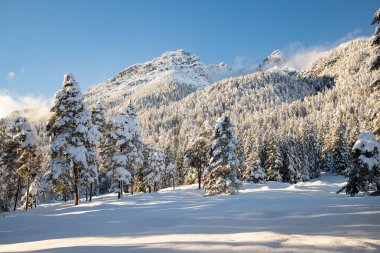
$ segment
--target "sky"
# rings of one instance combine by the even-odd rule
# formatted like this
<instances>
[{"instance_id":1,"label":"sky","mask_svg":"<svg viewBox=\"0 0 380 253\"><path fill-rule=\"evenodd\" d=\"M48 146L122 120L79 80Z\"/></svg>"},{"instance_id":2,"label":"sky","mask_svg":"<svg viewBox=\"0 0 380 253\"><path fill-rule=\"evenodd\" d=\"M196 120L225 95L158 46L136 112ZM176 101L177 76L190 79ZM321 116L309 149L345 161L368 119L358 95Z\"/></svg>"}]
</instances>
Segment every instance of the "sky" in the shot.
<instances>
[{"instance_id":1,"label":"sky","mask_svg":"<svg viewBox=\"0 0 380 253\"><path fill-rule=\"evenodd\" d=\"M0 117L7 111L33 105L45 104L61 86L64 73L70 72L75 75L83 90L94 84L104 81L130 65L151 60L164 52L181 48L197 54L204 63L209 64L223 61L232 66L251 66L259 63L274 50L279 49L289 54L300 51L306 52L327 49L354 38L373 34L375 27L370 25L373 15L380 6L378 0L319 0L315 1L295 0L193 0L189 1L171 0L69 0L62 1L38 0L0 0L0 108Z\"/></svg>"}]
</instances>

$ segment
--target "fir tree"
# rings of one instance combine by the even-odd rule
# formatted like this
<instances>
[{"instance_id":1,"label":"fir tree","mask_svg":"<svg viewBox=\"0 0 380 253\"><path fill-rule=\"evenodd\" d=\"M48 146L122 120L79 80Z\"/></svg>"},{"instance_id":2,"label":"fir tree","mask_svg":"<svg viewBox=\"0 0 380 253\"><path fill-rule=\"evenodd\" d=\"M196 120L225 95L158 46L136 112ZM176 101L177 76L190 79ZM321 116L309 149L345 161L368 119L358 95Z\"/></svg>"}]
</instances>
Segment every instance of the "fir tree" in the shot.
<instances>
[{"instance_id":1,"label":"fir tree","mask_svg":"<svg viewBox=\"0 0 380 253\"><path fill-rule=\"evenodd\" d=\"M344 135L345 131L345 127L341 124L339 124L334 127L331 138L331 152L332 168L332 172L333 172L339 175L345 175L347 167L348 167L349 151L348 147L347 142Z\"/></svg>"},{"instance_id":2,"label":"fir tree","mask_svg":"<svg viewBox=\"0 0 380 253\"><path fill-rule=\"evenodd\" d=\"M371 24L372 25L377 24L377 26L375 30L374 37L372 41L372 45L376 48L376 54L372 60L371 65L371 70L376 70L380 68L380 9L378 9L374 16L373 20Z\"/></svg>"},{"instance_id":3,"label":"fir tree","mask_svg":"<svg viewBox=\"0 0 380 253\"><path fill-rule=\"evenodd\" d=\"M88 168L88 149L90 145L96 142L92 131L91 112L87 109L87 105L83 101L83 95L78 84L72 74L65 74L62 89L55 94L54 99L54 104L51 110L52 113L47 125L47 130L51 145L50 152L51 159L49 163L49 171L44 178L51 180L53 184L53 189L64 195L65 199L69 190L69 185L73 185L74 199L74 204L79 205L79 188L81 184L81 173Z\"/></svg>"},{"instance_id":4,"label":"fir tree","mask_svg":"<svg viewBox=\"0 0 380 253\"><path fill-rule=\"evenodd\" d=\"M92 123L97 132L96 145L92 145L89 151L90 155L89 169L86 178L87 186L89 182L89 190L90 194L89 201L91 201L94 190L94 184L98 192L99 186L99 181L98 183L99 175L99 170L101 162L100 161L100 156L98 155L100 151L100 139L102 135L106 130L105 128L106 126L105 111L104 113L105 108L105 104L103 100L99 99L92 111Z\"/></svg>"},{"instance_id":5,"label":"fir tree","mask_svg":"<svg viewBox=\"0 0 380 253\"><path fill-rule=\"evenodd\" d=\"M237 178L237 173L239 162L236 153L237 140L233 132L233 126L228 116L222 116L218 121L215 127L214 134L210 151L210 157L211 157L207 171L204 185L206 192L210 195L223 193L232 194L236 194L241 186L240 182Z\"/></svg>"},{"instance_id":6,"label":"fir tree","mask_svg":"<svg viewBox=\"0 0 380 253\"><path fill-rule=\"evenodd\" d=\"M140 129L136 113L130 102L126 108L122 109L119 115L112 117L108 125L108 130L102 143L102 154L103 166L107 171L107 175L111 181L111 190L118 193L119 198L122 196L124 185L129 185L135 172L143 164L143 157L142 150L143 146L142 142Z\"/></svg>"},{"instance_id":7,"label":"fir tree","mask_svg":"<svg viewBox=\"0 0 380 253\"><path fill-rule=\"evenodd\" d=\"M207 165L209 160L208 154L209 150L209 145L212 132L209 126L207 121L206 121L200 131L196 139L190 143L189 147L185 153L186 162L189 167L196 168L197 174L196 172L196 176L198 183L198 188L201 189L202 177L204 169Z\"/></svg>"},{"instance_id":8,"label":"fir tree","mask_svg":"<svg viewBox=\"0 0 380 253\"><path fill-rule=\"evenodd\" d=\"M269 136L269 140L267 148L267 152L266 152L268 157L266 161L265 162L265 169L268 181L282 181L282 178L280 172L283 166L283 160L280 148L278 139L274 132L272 131L271 131Z\"/></svg>"},{"instance_id":9,"label":"fir tree","mask_svg":"<svg viewBox=\"0 0 380 253\"><path fill-rule=\"evenodd\" d=\"M11 205L12 199L16 193L20 193L21 183L21 179L17 175L17 151L19 147L19 143L15 141L12 137L10 130L4 120L0 120L0 211L9 211ZM17 207L17 198L15 198L14 205L14 211Z\"/></svg>"},{"instance_id":10,"label":"fir tree","mask_svg":"<svg viewBox=\"0 0 380 253\"><path fill-rule=\"evenodd\" d=\"M15 123L12 131L14 135L13 139L19 143L19 147L17 151L18 155L18 159L17 162L18 166L17 173L19 180L26 184L26 191L25 196L23 199L23 209L27 212L30 202L30 190L31 184L37 175L39 169L40 163L41 158L37 155L36 148L37 145L36 134L28 122L25 118L20 117L15 119ZM17 203L18 193L17 193L15 199Z\"/></svg>"},{"instance_id":11,"label":"fir tree","mask_svg":"<svg viewBox=\"0 0 380 253\"><path fill-rule=\"evenodd\" d=\"M355 143L352 149L352 154L353 166L351 166L351 170L349 172L349 179L347 185L342 188L339 192L345 190L346 194L353 196L360 192L368 192L372 188L375 192L380 193L380 143L376 141L374 134L371 132L364 132L359 134L358 140Z\"/></svg>"}]
</instances>

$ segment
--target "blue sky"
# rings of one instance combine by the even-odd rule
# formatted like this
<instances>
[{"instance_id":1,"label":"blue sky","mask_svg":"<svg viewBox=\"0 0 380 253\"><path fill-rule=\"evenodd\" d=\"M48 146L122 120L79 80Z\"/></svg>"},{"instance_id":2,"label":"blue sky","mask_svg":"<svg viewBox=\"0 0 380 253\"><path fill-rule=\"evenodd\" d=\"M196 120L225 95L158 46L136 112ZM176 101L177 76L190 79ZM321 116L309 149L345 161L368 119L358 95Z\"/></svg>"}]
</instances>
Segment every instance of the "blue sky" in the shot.
<instances>
[{"instance_id":1,"label":"blue sky","mask_svg":"<svg viewBox=\"0 0 380 253\"><path fill-rule=\"evenodd\" d=\"M84 90L91 84L95 84L113 76L117 72L132 64L146 61L158 56L165 51L183 48L197 54L204 63L216 63L223 61L231 65L250 65L258 63L275 49L290 51L295 47L307 48L318 47L328 47L348 38L371 35L375 27L370 25L373 14L379 7L379 0L320 0L316 1L296 0L264 0L260 1L248 0L193 0L189 1L171 0L119 0L110 0L34 1L0 0L0 90L13 96L22 95L40 96L50 98L61 86L63 74L67 72L73 72Z\"/></svg>"}]
</instances>

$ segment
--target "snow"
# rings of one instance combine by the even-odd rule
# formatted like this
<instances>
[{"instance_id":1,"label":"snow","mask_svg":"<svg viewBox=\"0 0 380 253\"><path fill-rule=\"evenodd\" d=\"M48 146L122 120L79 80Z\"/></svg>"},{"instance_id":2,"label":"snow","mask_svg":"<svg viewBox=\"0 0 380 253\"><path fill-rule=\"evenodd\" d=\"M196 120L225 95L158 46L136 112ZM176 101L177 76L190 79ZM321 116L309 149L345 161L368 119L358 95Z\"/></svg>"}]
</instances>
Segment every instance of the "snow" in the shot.
<instances>
[{"instance_id":1,"label":"snow","mask_svg":"<svg viewBox=\"0 0 380 253\"><path fill-rule=\"evenodd\" d=\"M371 252L380 252L380 204L377 197L350 197L344 194L334 193L345 184L345 178L323 174L319 179L292 185L278 182L269 182L265 184L245 184L239 195L227 195L204 197L202 190L197 190L197 185L168 188L152 194L138 194L117 199L116 194L95 197L93 202L82 201L79 206L73 206L73 202L46 204L25 213L20 211L2 214L0 218L0 252L189 252Z\"/></svg>"},{"instance_id":2,"label":"snow","mask_svg":"<svg viewBox=\"0 0 380 253\"><path fill-rule=\"evenodd\" d=\"M361 134L360 132L358 139L355 143L352 149L357 149L363 152L374 152L375 149L377 149L377 151L380 151L380 143L376 141L375 135L371 132L362 132Z\"/></svg>"}]
</instances>

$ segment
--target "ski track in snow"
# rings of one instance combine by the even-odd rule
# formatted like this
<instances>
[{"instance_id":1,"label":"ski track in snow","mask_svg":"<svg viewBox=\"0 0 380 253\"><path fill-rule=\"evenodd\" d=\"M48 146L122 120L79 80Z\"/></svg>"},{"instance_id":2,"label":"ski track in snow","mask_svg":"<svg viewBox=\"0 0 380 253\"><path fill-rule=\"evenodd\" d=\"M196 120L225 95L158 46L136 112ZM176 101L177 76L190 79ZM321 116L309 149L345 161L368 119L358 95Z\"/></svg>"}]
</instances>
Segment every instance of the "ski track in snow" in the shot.
<instances>
[{"instance_id":1,"label":"ski track in snow","mask_svg":"<svg viewBox=\"0 0 380 253\"><path fill-rule=\"evenodd\" d=\"M119 201L114 194L97 197L90 203L82 201L79 206L73 206L72 202L47 204L41 206L26 213L19 211L0 214L0 252L197 252L356 252L380 252L380 203L378 197L350 197L344 194L334 193L345 183L345 178L323 174L320 178L307 182L295 184L268 182L264 184L245 184L239 195L229 196L217 196L203 197L203 190L197 190L197 185L179 187L174 191L169 188L156 193L125 196Z\"/></svg>"}]
</instances>

